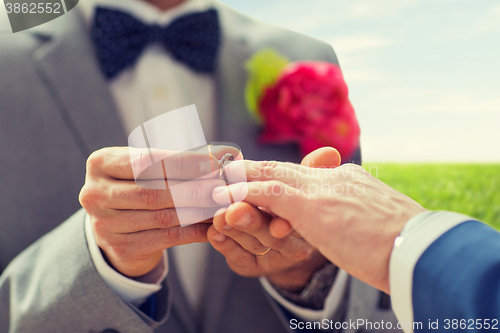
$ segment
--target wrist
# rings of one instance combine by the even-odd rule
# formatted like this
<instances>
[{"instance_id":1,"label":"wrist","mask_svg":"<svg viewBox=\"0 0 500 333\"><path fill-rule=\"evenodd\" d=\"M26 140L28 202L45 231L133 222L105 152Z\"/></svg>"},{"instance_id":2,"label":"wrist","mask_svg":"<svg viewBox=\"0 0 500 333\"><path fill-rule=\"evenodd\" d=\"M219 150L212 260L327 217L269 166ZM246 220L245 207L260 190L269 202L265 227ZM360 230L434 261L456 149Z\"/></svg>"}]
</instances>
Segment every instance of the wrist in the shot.
<instances>
[{"instance_id":1,"label":"wrist","mask_svg":"<svg viewBox=\"0 0 500 333\"><path fill-rule=\"evenodd\" d=\"M434 213L418 205L418 206L408 213L406 217L400 221L400 225L398 227L395 231L395 235L391 237L391 241L389 250L387 255L383 256L386 258L384 266L384 277L380 283L373 286L389 295L391 294L390 281L390 265L391 259L395 249L401 242L405 235L407 234L417 226L423 221L430 215Z\"/></svg>"},{"instance_id":2,"label":"wrist","mask_svg":"<svg viewBox=\"0 0 500 333\"><path fill-rule=\"evenodd\" d=\"M107 264L115 270L121 274L131 279L135 280L140 281L142 277L148 274L156 268L160 263L163 257L163 251L159 252L152 255L148 258L139 260L134 260L132 259L124 261L115 259L107 255L106 251L101 248L100 249L103 257Z\"/></svg>"},{"instance_id":3,"label":"wrist","mask_svg":"<svg viewBox=\"0 0 500 333\"><path fill-rule=\"evenodd\" d=\"M298 266L281 271L278 273L266 276L266 279L274 286L292 293L300 293L310 282L314 274L328 263L328 260L319 253L316 251L312 258L305 263L303 263Z\"/></svg>"},{"instance_id":4,"label":"wrist","mask_svg":"<svg viewBox=\"0 0 500 333\"><path fill-rule=\"evenodd\" d=\"M295 304L304 308L319 310L324 309L325 301L334 283L339 271L338 267L328 261L322 268L315 272L308 284L299 292L291 292L275 286L275 288L282 296Z\"/></svg>"}]
</instances>

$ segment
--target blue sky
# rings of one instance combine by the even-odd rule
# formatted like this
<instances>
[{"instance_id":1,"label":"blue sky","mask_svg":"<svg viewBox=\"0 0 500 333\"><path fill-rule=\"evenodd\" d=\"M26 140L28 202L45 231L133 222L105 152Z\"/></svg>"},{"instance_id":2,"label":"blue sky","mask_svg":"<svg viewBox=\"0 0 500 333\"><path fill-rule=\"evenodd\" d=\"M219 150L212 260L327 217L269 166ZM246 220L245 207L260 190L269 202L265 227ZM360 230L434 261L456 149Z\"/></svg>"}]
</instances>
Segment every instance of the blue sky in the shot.
<instances>
[{"instance_id":1,"label":"blue sky","mask_svg":"<svg viewBox=\"0 0 500 333\"><path fill-rule=\"evenodd\" d=\"M222 0L227 4L257 19L311 36L329 42L336 51L350 89L350 95L357 112L362 130L362 146L365 161L447 161L500 162L500 2L496 0L319 0Z\"/></svg>"}]
</instances>

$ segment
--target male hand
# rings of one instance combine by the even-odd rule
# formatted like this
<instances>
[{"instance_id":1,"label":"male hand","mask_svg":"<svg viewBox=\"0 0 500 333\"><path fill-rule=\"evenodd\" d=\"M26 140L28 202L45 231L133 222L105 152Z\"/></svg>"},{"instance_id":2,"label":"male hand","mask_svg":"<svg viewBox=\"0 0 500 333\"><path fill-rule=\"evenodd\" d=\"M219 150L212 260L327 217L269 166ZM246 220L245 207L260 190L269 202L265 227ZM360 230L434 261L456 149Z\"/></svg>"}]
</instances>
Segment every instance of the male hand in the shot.
<instances>
[{"instance_id":1,"label":"male hand","mask_svg":"<svg viewBox=\"0 0 500 333\"><path fill-rule=\"evenodd\" d=\"M206 177L200 180L192 180L206 175L218 167L216 158L221 158L227 151L235 154L234 149L227 147L213 149L213 156L194 152L176 152L157 150L150 151L126 147L103 148L92 154L87 161L86 181L80 193L80 202L89 215L96 240L109 264L126 276L137 277L146 274L156 267L162 256L162 251L173 246L195 242L207 242L206 234L214 212L220 207L211 198L212 189L216 186L224 183L220 180ZM192 216L193 220L207 222L181 227L177 212L183 209ZM175 207L169 186L177 186ZM152 156L159 163L151 164ZM134 178L142 171L139 181Z\"/></svg>"},{"instance_id":2,"label":"male hand","mask_svg":"<svg viewBox=\"0 0 500 333\"><path fill-rule=\"evenodd\" d=\"M225 212L215 217L207 235L213 247L225 256L229 267L236 273L243 276L254 277L264 276L274 285L293 292L299 292L306 286L315 272L328 261L317 250L297 234L291 234L289 223L281 219L274 219L274 228L278 238L270 232L269 223L273 220L273 216L245 202L241 202L230 206ZM340 163L340 155L336 154L318 154L309 156L303 160L301 164L319 167L337 167Z\"/></svg>"},{"instance_id":3,"label":"male hand","mask_svg":"<svg viewBox=\"0 0 500 333\"><path fill-rule=\"evenodd\" d=\"M249 191L245 201L256 207L263 207L276 216L271 224L276 223L286 230L287 222L311 244L315 246L326 258L355 277L389 294L389 261L395 239L400 233L405 223L413 216L426 210L416 202L375 178L358 165L346 164L334 169L313 169L307 167L274 162L263 162L245 161L248 180L255 182L234 184L228 187L233 194L237 195L243 191ZM221 187L214 190L213 196L215 201L221 204L225 203L224 195L227 187Z\"/></svg>"}]
</instances>

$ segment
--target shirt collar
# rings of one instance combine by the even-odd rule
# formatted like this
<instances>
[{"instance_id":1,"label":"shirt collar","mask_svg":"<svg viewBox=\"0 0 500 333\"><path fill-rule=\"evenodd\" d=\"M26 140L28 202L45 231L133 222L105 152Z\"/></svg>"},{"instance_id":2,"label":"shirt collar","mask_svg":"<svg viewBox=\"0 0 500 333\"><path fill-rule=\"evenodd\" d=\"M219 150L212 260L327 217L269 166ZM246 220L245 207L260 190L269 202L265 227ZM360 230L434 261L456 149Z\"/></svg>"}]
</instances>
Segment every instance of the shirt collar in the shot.
<instances>
[{"instance_id":1,"label":"shirt collar","mask_svg":"<svg viewBox=\"0 0 500 333\"><path fill-rule=\"evenodd\" d=\"M88 27L92 24L95 8L99 6L123 11L133 15L147 24L158 24L163 26L167 25L180 16L190 13L204 11L213 6L213 0L188 0L181 4L169 10L161 11L149 3L143 0L80 0L77 7L83 15L84 19Z\"/></svg>"}]
</instances>

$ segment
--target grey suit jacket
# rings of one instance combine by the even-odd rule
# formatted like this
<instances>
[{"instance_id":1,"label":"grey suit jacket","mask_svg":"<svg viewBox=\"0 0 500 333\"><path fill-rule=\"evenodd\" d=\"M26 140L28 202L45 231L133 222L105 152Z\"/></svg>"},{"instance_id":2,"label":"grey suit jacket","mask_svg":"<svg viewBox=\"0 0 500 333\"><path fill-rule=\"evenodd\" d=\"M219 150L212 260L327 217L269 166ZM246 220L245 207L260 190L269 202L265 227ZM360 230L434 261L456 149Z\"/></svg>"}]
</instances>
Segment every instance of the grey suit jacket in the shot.
<instances>
[{"instance_id":1,"label":"grey suit jacket","mask_svg":"<svg viewBox=\"0 0 500 333\"><path fill-rule=\"evenodd\" d=\"M229 270L222 256L212 249L210 256L204 296L206 302L199 318L192 313L178 281L173 258L170 271L162 289L158 294L158 306L154 320L121 299L108 288L97 272L90 257L84 233L84 210L79 210L78 193L84 182L86 157L93 151L106 146L126 145L127 140L115 106L95 59L86 28L74 11L57 20L64 29L48 33L38 32L0 36L0 223L0 271L5 269L0 278L0 332L105 332L152 332L186 333L197 332L264 332L275 333L291 331L285 313L264 292L258 280L240 277ZM216 75L217 89L217 140L239 144L246 158L299 161L296 146L260 146L255 142L259 129L244 107L243 94L246 75L243 64L254 52L265 47L273 47L293 60L320 60L337 62L333 49L326 44L298 34L257 22L220 4L216 4L224 33ZM350 284L350 296L346 319L395 320L391 311L380 305L380 293L353 278Z\"/></svg>"}]
</instances>

